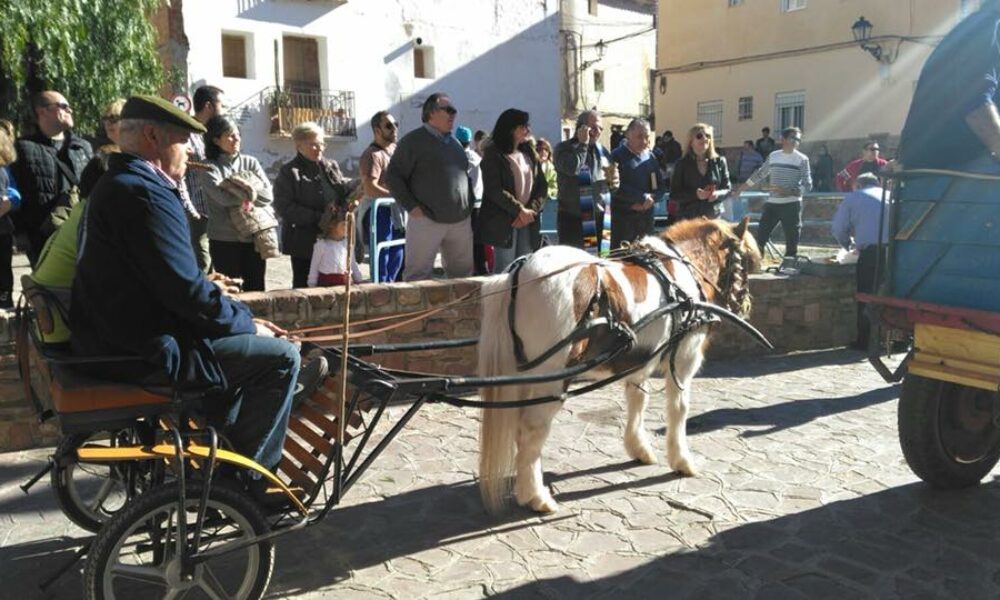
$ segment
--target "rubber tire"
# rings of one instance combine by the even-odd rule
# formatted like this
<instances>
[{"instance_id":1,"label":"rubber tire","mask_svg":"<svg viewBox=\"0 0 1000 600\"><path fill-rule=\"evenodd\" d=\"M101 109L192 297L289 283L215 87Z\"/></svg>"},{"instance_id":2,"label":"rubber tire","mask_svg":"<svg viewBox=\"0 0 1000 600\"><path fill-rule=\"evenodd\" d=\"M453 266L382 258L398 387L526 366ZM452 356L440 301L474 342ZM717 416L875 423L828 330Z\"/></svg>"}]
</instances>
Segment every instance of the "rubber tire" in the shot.
<instances>
[{"instance_id":1,"label":"rubber tire","mask_svg":"<svg viewBox=\"0 0 1000 600\"><path fill-rule=\"evenodd\" d=\"M57 460L51 472L51 484L56 500L62 511L74 524L88 531L96 533L107 520L96 520L77 504L75 499L69 490L69 483L71 479L71 470L64 465L61 457L71 454L94 435L92 434L71 434L62 440L56 454ZM117 431L110 434L116 435Z\"/></svg>"},{"instance_id":2,"label":"rubber tire","mask_svg":"<svg viewBox=\"0 0 1000 600\"><path fill-rule=\"evenodd\" d=\"M136 520L167 505L176 505L179 494L178 487L179 483L175 481L159 487L136 498L107 522L94 539L88 555L84 571L85 596L86 600L105 600L99 575L105 571L105 566L120 537L130 530ZM209 499L228 506L240 514L250 523L255 535L266 534L270 528L259 507L244 492L236 490L223 483L213 483ZM260 552L258 574L247 597L239 600L257 600L262 598L268 587L273 571L275 556L273 539L260 543ZM187 480L186 485L186 498L199 502L203 487L201 481Z\"/></svg>"},{"instance_id":3,"label":"rubber tire","mask_svg":"<svg viewBox=\"0 0 1000 600\"><path fill-rule=\"evenodd\" d=\"M957 462L947 451L941 436L940 423L942 402L947 402L951 391L964 386L909 373L903 381L898 408L898 425L900 445L906 461L914 474L934 488L943 489L958 489L976 485L990 472L1000 459L1000 442L988 449L984 455L974 462L967 463Z\"/></svg>"}]
</instances>

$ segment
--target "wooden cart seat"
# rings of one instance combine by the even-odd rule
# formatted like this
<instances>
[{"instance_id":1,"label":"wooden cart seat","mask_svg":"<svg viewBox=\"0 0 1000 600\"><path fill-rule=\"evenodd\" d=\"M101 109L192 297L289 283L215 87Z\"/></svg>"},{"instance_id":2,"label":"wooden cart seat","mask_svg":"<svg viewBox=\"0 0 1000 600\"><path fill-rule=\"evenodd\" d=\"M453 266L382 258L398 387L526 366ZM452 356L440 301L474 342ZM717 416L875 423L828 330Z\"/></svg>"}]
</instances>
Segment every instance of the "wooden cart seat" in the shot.
<instances>
[{"instance_id":1,"label":"wooden cart seat","mask_svg":"<svg viewBox=\"0 0 1000 600\"><path fill-rule=\"evenodd\" d=\"M120 409L137 406L162 405L171 403L171 393L168 389L154 391L135 385L113 382L96 378L67 367L55 364L49 367L52 375L50 390L54 411L61 414L90 411Z\"/></svg>"},{"instance_id":2,"label":"wooden cart seat","mask_svg":"<svg viewBox=\"0 0 1000 600\"><path fill-rule=\"evenodd\" d=\"M64 433L87 431L130 426L138 418L154 418L170 410L172 402L172 391L168 388L147 388L137 385L115 382L97 378L51 361L47 366L51 375L49 386L52 408L57 415L60 427Z\"/></svg>"}]
</instances>

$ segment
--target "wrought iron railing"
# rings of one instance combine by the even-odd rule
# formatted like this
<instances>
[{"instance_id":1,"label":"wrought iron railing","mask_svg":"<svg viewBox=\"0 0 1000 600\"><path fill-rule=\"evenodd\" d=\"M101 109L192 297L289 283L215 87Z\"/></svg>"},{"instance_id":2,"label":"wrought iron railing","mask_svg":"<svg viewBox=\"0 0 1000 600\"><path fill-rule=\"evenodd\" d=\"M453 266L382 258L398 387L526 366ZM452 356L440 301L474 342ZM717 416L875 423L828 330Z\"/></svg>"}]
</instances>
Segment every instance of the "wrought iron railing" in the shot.
<instances>
[{"instance_id":1,"label":"wrought iron railing","mask_svg":"<svg viewBox=\"0 0 1000 600\"><path fill-rule=\"evenodd\" d=\"M271 120L271 135L288 136L298 124L310 121L315 122L323 128L325 137L357 139L357 130L355 108L355 95L352 91L280 89L272 88L268 90L267 103Z\"/></svg>"}]
</instances>

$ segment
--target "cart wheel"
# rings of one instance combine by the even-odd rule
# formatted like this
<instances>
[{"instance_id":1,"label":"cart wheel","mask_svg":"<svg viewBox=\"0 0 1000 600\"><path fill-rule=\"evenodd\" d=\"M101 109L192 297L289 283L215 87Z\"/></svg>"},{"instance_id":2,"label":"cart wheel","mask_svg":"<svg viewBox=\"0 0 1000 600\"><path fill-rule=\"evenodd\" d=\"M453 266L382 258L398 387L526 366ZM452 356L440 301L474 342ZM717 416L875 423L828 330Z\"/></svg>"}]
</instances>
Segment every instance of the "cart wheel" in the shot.
<instances>
[{"instance_id":1,"label":"cart wheel","mask_svg":"<svg viewBox=\"0 0 1000 600\"><path fill-rule=\"evenodd\" d=\"M104 465L100 464L80 463L76 460L76 449L85 444L118 446L132 442L132 431L127 431L101 432L90 434L73 434L65 437L56 453L56 463L51 473L51 484L58 503L63 512L73 523L91 532L97 532L103 523L124 507L129 498L142 491L147 485L148 474L143 470L149 465L123 462ZM134 479L129 480L129 472L134 471Z\"/></svg>"},{"instance_id":2,"label":"cart wheel","mask_svg":"<svg viewBox=\"0 0 1000 600\"><path fill-rule=\"evenodd\" d=\"M197 597L242 599L257 599L262 597L269 583L274 563L274 547L272 541L264 541L208 560L195 566L191 576L185 579L181 572L178 531L178 482L172 482L138 497L112 518L100 531L93 542L84 572L86 599L97 600ZM222 549L268 532L269 528L258 507L243 494L221 483L214 483L210 492L204 527L196 552ZM200 481L187 481L184 514L187 544L193 543L195 522L203 486Z\"/></svg>"},{"instance_id":3,"label":"cart wheel","mask_svg":"<svg viewBox=\"0 0 1000 600\"><path fill-rule=\"evenodd\" d=\"M994 467L1000 458L1000 425L994 420L999 396L994 392L915 375L909 373L903 382L898 409L898 426L902 451L911 469L918 477L936 488L955 489L976 485Z\"/></svg>"}]
</instances>

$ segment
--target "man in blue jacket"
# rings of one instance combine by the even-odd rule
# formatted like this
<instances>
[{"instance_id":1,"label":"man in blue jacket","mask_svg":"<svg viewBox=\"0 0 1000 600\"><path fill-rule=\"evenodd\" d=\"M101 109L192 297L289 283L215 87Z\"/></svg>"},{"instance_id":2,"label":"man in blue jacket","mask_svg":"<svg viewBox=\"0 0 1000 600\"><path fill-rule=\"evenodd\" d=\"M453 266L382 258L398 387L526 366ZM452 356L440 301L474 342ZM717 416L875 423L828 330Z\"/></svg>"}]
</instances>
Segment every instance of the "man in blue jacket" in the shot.
<instances>
[{"instance_id":1,"label":"man in blue jacket","mask_svg":"<svg viewBox=\"0 0 1000 600\"><path fill-rule=\"evenodd\" d=\"M199 269L190 240L190 230L178 186L185 175L189 134L206 130L201 124L160 97L134 96L127 101L121 115L121 154L112 155L108 171L92 190L80 227L76 274L73 285L71 313L73 353L84 356L121 355L138 357L143 360L101 374L121 381L167 382L184 390L210 386L221 392L215 415L224 415L230 424L227 434L235 449L271 469L279 462L301 357L293 344L276 336L285 333L271 323L255 319L244 304L223 294Z\"/></svg>"}]
</instances>

